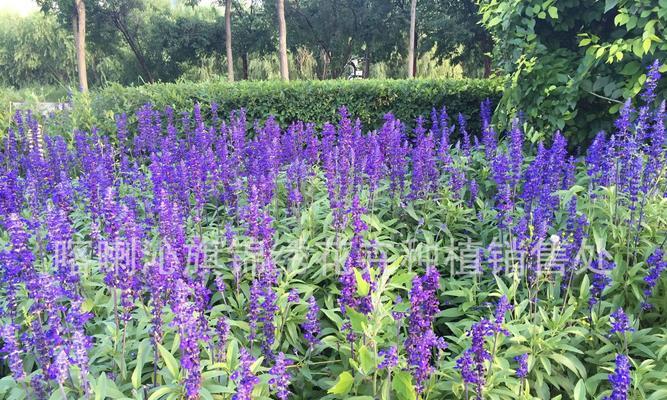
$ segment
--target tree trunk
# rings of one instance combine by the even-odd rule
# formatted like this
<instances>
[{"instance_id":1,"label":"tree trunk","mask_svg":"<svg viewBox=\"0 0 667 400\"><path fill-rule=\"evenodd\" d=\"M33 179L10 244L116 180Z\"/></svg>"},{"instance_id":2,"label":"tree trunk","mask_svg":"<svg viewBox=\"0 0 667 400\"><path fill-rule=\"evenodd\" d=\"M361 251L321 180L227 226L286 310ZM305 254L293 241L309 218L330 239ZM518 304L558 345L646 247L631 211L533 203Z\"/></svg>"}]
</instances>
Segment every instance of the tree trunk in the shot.
<instances>
[{"instance_id":1,"label":"tree trunk","mask_svg":"<svg viewBox=\"0 0 667 400\"><path fill-rule=\"evenodd\" d=\"M286 81L289 80L288 60L287 55L287 37L285 17L284 0L277 0L277 8L279 27L279 53L280 69L281 79Z\"/></svg>"},{"instance_id":2,"label":"tree trunk","mask_svg":"<svg viewBox=\"0 0 667 400\"><path fill-rule=\"evenodd\" d=\"M416 8L417 0L412 0L411 3L410 26L409 33L408 65L408 78L415 78L415 64L416 32Z\"/></svg>"},{"instance_id":3,"label":"tree trunk","mask_svg":"<svg viewBox=\"0 0 667 400\"><path fill-rule=\"evenodd\" d=\"M154 83L154 79L149 69L145 59L142 53L134 39L125 25L118 16L114 16L114 23L121 32L134 54L140 66L146 77L150 83Z\"/></svg>"},{"instance_id":4,"label":"tree trunk","mask_svg":"<svg viewBox=\"0 0 667 400\"><path fill-rule=\"evenodd\" d=\"M247 52L243 52L242 57L243 80L248 80L249 78L249 70L248 72L249 67L248 54Z\"/></svg>"},{"instance_id":5,"label":"tree trunk","mask_svg":"<svg viewBox=\"0 0 667 400\"><path fill-rule=\"evenodd\" d=\"M80 91L85 93L88 92L88 86L86 65L85 44L85 26L86 22L85 5L84 0L75 0L75 8L73 18L73 30L74 32L78 71Z\"/></svg>"},{"instance_id":6,"label":"tree trunk","mask_svg":"<svg viewBox=\"0 0 667 400\"><path fill-rule=\"evenodd\" d=\"M234 79L234 68L233 64L232 43L231 20L231 6L232 8L231 0L226 0L225 7L225 15L226 37L226 46L227 68L228 81L233 83Z\"/></svg>"},{"instance_id":7,"label":"tree trunk","mask_svg":"<svg viewBox=\"0 0 667 400\"><path fill-rule=\"evenodd\" d=\"M484 78L489 78L491 74L491 59L488 55L484 55L483 57L484 67Z\"/></svg>"},{"instance_id":8,"label":"tree trunk","mask_svg":"<svg viewBox=\"0 0 667 400\"><path fill-rule=\"evenodd\" d=\"M370 57L370 53L367 48L365 52L363 71L363 78L367 79L370 75L370 68L371 62Z\"/></svg>"}]
</instances>

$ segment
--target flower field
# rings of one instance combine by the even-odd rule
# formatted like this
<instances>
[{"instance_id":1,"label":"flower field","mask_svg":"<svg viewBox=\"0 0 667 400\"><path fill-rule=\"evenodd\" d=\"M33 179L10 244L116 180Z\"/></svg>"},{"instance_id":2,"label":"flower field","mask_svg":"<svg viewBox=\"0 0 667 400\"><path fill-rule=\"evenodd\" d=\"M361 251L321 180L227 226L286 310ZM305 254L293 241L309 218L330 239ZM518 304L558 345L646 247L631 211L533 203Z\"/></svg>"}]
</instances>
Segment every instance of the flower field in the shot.
<instances>
[{"instance_id":1,"label":"flower field","mask_svg":"<svg viewBox=\"0 0 667 400\"><path fill-rule=\"evenodd\" d=\"M243 109L222 116L214 103L189 112L145 106L116 116L117 132L75 131L59 136L41 128L32 113L18 113L2 142L0 193L0 275L0 397L8 399L433 399L667 399L667 282L664 249L667 238L667 147L665 101L653 95L659 78L657 62L649 69L642 93L624 105L612 132L600 132L587 149L572 149L560 131L544 141L518 117L507 133L494 131L490 101L481 104L481 131L469 132L464 115L448 115L445 107L406 124L387 113L381 126L365 127L344 107L335 122L297 122L282 127L270 115L263 121L247 121Z\"/></svg>"}]
</instances>

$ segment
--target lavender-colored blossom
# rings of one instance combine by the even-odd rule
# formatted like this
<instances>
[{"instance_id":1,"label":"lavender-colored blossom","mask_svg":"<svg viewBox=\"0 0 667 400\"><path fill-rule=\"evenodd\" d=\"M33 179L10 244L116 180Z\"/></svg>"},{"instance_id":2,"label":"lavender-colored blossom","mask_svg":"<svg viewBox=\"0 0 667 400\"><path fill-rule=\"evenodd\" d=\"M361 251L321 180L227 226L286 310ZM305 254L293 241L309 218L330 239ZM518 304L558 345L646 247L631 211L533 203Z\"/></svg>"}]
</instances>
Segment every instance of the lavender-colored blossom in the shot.
<instances>
[{"instance_id":1,"label":"lavender-colored blossom","mask_svg":"<svg viewBox=\"0 0 667 400\"><path fill-rule=\"evenodd\" d=\"M630 370L631 368L629 360L627 356L623 354L617 354L615 361L615 369L613 373L608 376L609 381L612 387L612 392L610 396L604 397L604 400L627 400L631 382Z\"/></svg>"},{"instance_id":2,"label":"lavender-colored blossom","mask_svg":"<svg viewBox=\"0 0 667 400\"><path fill-rule=\"evenodd\" d=\"M512 198L511 183L512 176L511 174L510 167L511 167L509 158L503 154L499 154L493 158L491 167L494 180L496 184L496 208L499 228L502 229L506 228L511 225L512 221L511 212L514 206Z\"/></svg>"},{"instance_id":3,"label":"lavender-colored blossom","mask_svg":"<svg viewBox=\"0 0 667 400\"><path fill-rule=\"evenodd\" d=\"M511 179L510 179L512 190L516 189L521 179L523 158L523 132L521 128L519 120L516 117L512 122L512 128L510 132L509 151Z\"/></svg>"},{"instance_id":4,"label":"lavender-colored blossom","mask_svg":"<svg viewBox=\"0 0 667 400\"><path fill-rule=\"evenodd\" d=\"M185 373L185 390L187 399L198 399L201 385L201 376L200 359L199 340L206 341L206 328L202 327L200 315L202 311L197 309L196 303L192 300L193 294L193 289L185 282L180 280L176 282L172 306L174 313L174 319L172 323L178 330L180 338L181 364Z\"/></svg>"},{"instance_id":5,"label":"lavender-colored blossom","mask_svg":"<svg viewBox=\"0 0 667 400\"><path fill-rule=\"evenodd\" d=\"M623 334L634 331L634 328L632 328L628 317L622 308L618 308L615 312L610 315L611 319L611 325L610 334L618 333Z\"/></svg>"},{"instance_id":6,"label":"lavender-colored blossom","mask_svg":"<svg viewBox=\"0 0 667 400\"><path fill-rule=\"evenodd\" d=\"M392 346L385 349L378 350L378 356L383 358L378 367L380 369L389 369L395 367L398 363L398 354L396 346Z\"/></svg>"},{"instance_id":7,"label":"lavender-colored blossom","mask_svg":"<svg viewBox=\"0 0 667 400\"><path fill-rule=\"evenodd\" d=\"M232 396L232 400L252 400L252 392L254 388L261 380L252 372L251 367L255 361L249 352L244 348L240 348L240 360L238 368L230 375L230 379L236 383L236 393Z\"/></svg>"},{"instance_id":8,"label":"lavender-colored blossom","mask_svg":"<svg viewBox=\"0 0 667 400\"><path fill-rule=\"evenodd\" d=\"M528 355L529 354L525 353L514 357L514 360L518 362L518 367L516 370L516 376L521 379L525 379L528 375Z\"/></svg>"},{"instance_id":9,"label":"lavender-colored blossom","mask_svg":"<svg viewBox=\"0 0 667 400\"><path fill-rule=\"evenodd\" d=\"M487 372L486 363L492 360L492 355L485 349L486 337L494 335L496 331L496 324L486 319L483 319L473 325L471 329L467 334L472 338L472 345L461 355L457 361L456 368L461 372L463 381L466 385L470 384L475 386L476 399L481 400L484 387L486 381L485 377Z\"/></svg>"},{"instance_id":10,"label":"lavender-colored blossom","mask_svg":"<svg viewBox=\"0 0 667 400\"><path fill-rule=\"evenodd\" d=\"M509 332L502 327L505 321L505 313L510 312L514 309L514 306L510 303L504 294L498 301L496 305L495 316L496 332L509 336Z\"/></svg>"},{"instance_id":11,"label":"lavender-colored blossom","mask_svg":"<svg viewBox=\"0 0 667 400\"><path fill-rule=\"evenodd\" d=\"M593 273L594 271L591 286L591 294L589 300L589 306L591 308L602 300L603 292L612 281L611 277L609 276L611 271L615 268L615 262L607 260L601 257L599 257L593 261L591 267Z\"/></svg>"},{"instance_id":12,"label":"lavender-colored blossom","mask_svg":"<svg viewBox=\"0 0 667 400\"><path fill-rule=\"evenodd\" d=\"M423 126L423 120L420 116L417 120L417 125L415 129L416 141L415 146L412 152L412 168L411 197L416 198L424 196L434 191L437 183L438 175L438 171L436 166L435 145L431 134L427 134Z\"/></svg>"},{"instance_id":13,"label":"lavender-colored blossom","mask_svg":"<svg viewBox=\"0 0 667 400\"><path fill-rule=\"evenodd\" d=\"M391 113L384 115L384 123L378 134L378 138L381 145L383 156L390 180L390 188L392 195L401 197L403 194L407 164L407 155L409 152L407 141L403 132L404 128L400 120L396 119Z\"/></svg>"},{"instance_id":14,"label":"lavender-colored blossom","mask_svg":"<svg viewBox=\"0 0 667 400\"><path fill-rule=\"evenodd\" d=\"M306 315L306 320L301 326L303 333L304 338L308 343L310 347L311 347L319 342L318 336L320 332L319 313L320 309L314 296L311 296L308 300L308 311Z\"/></svg>"},{"instance_id":15,"label":"lavender-colored blossom","mask_svg":"<svg viewBox=\"0 0 667 400\"><path fill-rule=\"evenodd\" d=\"M644 292L646 299L650 298L652 296L654 288L655 288L662 274L667 268L667 260L664 259L664 252L661 248L657 248L648 258L647 261L647 265L649 268L647 275L643 278L646 285Z\"/></svg>"},{"instance_id":16,"label":"lavender-colored blossom","mask_svg":"<svg viewBox=\"0 0 667 400\"><path fill-rule=\"evenodd\" d=\"M648 105L654 101L656 96L655 90L659 81L661 76L660 69L662 66L659 60L657 58L648 68L646 76L646 80L643 86L643 91L641 95L642 100Z\"/></svg>"},{"instance_id":17,"label":"lavender-colored blossom","mask_svg":"<svg viewBox=\"0 0 667 400\"><path fill-rule=\"evenodd\" d=\"M439 302L437 296L437 291L439 287L439 275L435 267L429 267L423 276L416 276L413 280L412 287L410 291L410 313L408 319L408 337L405 342L405 346L410 370L415 380L415 387L420 394L424 389L424 383L430 375L433 369L432 360L432 351L444 345L435 334L432 326L435 316L439 311Z\"/></svg>"},{"instance_id":18,"label":"lavender-colored blossom","mask_svg":"<svg viewBox=\"0 0 667 400\"><path fill-rule=\"evenodd\" d=\"M465 156L468 157L470 156L471 144L470 137L468 132L466 128L466 121L464 116L459 112L458 117L459 131L462 142L461 147Z\"/></svg>"},{"instance_id":19,"label":"lavender-colored blossom","mask_svg":"<svg viewBox=\"0 0 667 400\"><path fill-rule=\"evenodd\" d=\"M20 381L26 378L26 376L21 357L21 348L17 338L18 332L18 328L13 322L0 327L0 336L4 344L0 352L4 354L8 365L12 375L16 381Z\"/></svg>"},{"instance_id":20,"label":"lavender-colored blossom","mask_svg":"<svg viewBox=\"0 0 667 400\"><path fill-rule=\"evenodd\" d=\"M285 357L284 353L280 352L275 359L275 363L269 371L271 377L269 381L269 385L276 394L276 397L281 400L287 400L290 394L289 387L291 377L287 369L293 362Z\"/></svg>"}]
</instances>

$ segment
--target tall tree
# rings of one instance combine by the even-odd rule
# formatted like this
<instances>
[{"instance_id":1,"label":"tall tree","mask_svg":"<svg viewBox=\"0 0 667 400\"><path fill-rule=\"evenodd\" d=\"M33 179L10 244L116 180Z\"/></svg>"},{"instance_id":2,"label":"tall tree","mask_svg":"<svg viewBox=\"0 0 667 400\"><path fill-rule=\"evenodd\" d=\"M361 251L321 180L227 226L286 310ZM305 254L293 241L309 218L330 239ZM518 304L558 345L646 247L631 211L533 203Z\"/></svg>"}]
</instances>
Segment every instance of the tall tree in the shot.
<instances>
[{"instance_id":1,"label":"tall tree","mask_svg":"<svg viewBox=\"0 0 667 400\"><path fill-rule=\"evenodd\" d=\"M419 48L426 51L434 49L436 58L442 61L447 59L454 63L462 65L465 76L489 77L491 71L491 59L489 55L493 50L493 40L489 32L481 23L478 0L421 0L418 5L420 39Z\"/></svg>"},{"instance_id":2,"label":"tall tree","mask_svg":"<svg viewBox=\"0 0 667 400\"><path fill-rule=\"evenodd\" d=\"M75 8L72 19L75 42L80 90L84 93L88 91L88 85L86 63L86 52L85 48L86 32L86 13L84 0L75 0Z\"/></svg>"},{"instance_id":3,"label":"tall tree","mask_svg":"<svg viewBox=\"0 0 667 400\"><path fill-rule=\"evenodd\" d=\"M279 35L279 50L280 72L282 80L289 80L288 60L287 55L287 37L285 17L285 9L284 0L276 0L277 8L278 19Z\"/></svg>"},{"instance_id":4,"label":"tall tree","mask_svg":"<svg viewBox=\"0 0 667 400\"><path fill-rule=\"evenodd\" d=\"M247 0L243 1L234 1L234 17L232 21L234 34L233 46L236 52L241 55L243 79L248 79L249 73L249 58L251 53L254 55L262 55L271 53L275 53L276 47L273 39L275 30L274 14L276 11L274 7L269 4L268 5L262 0Z\"/></svg>"},{"instance_id":5,"label":"tall tree","mask_svg":"<svg viewBox=\"0 0 667 400\"><path fill-rule=\"evenodd\" d=\"M416 14L417 0L411 0L410 22L409 37L408 62L408 78L415 78L416 55L415 57L416 43Z\"/></svg>"},{"instance_id":6,"label":"tall tree","mask_svg":"<svg viewBox=\"0 0 667 400\"><path fill-rule=\"evenodd\" d=\"M231 16L232 2L231 0L226 0L225 5L225 23L226 31L225 29L226 37L225 36L226 46L227 70L228 79L230 82L234 82L234 68L233 64L232 41Z\"/></svg>"}]
</instances>

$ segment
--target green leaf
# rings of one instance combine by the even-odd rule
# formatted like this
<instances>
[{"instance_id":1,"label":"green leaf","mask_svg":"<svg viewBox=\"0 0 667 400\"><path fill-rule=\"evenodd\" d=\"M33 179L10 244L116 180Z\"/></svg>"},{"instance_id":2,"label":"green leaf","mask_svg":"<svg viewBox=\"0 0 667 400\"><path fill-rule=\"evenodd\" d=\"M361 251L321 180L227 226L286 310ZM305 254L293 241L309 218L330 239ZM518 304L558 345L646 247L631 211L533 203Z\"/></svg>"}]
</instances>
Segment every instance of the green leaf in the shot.
<instances>
[{"instance_id":1,"label":"green leaf","mask_svg":"<svg viewBox=\"0 0 667 400\"><path fill-rule=\"evenodd\" d=\"M377 364L376 363L374 355L365 345L362 345L359 350L359 354L360 366L362 370L365 374L368 374L374 370L375 370Z\"/></svg>"},{"instance_id":2,"label":"green leaf","mask_svg":"<svg viewBox=\"0 0 667 400\"><path fill-rule=\"evenodd\" d=\"M161 356L166 366L172 377L172 378L176 379L179 375L179 366L178 362L172 354L165 348L162 345L158 344L158 349Z\"/></svg>"},{"instance_id":3,"label":"green leaf","mask_svg":"<svg viewBox=\"0 0 667 400\"><path fill-rule=\"evenodd\" d=\"M605 0L605 4L604 13L606 13L618 5L618 0Z\"/></svg>"},{"instance_id":4,"label":"green leaf","mask_svg":"<svg viewBox=\"0 0 667 400\"><path fill-rule=\"evenodd\" d=\"M651 47L651 39L649 38L645 38L647 39L644 39L642 44L642 48L645 54L647 54L649 51Z\"/></svg>"},{"instance_id":5,"label":"green leaf","mask_svg":"<svg viewBox=\"0 0 667 400\"><path fill-rule=\"evenodd\" d=\"M147 400L155 400L159 399L168 394L174 392L174 388L169 386L160 386L156 391L151 394Z\"/></svg>"},{"instance_id":6,"label":"green leaf","mask_svg":"<svg viewBox=\"0 0 667 400\"><path fill-rule=\"evenodd\" d=\"M553 360L566 367L576 374L581 377L586 377L586 370L582 363L577 358L570 354L566 355L560 354L552 354L548 356Z\"/></svg>"},{"instance_id":7,"label":"green leaf","mask_svg":"<svg viewBox=\"0 0 667 400\"><path fill-rule=\"evenodd\" d=\"M576 385L574 389L574 400L585 400L586 398L586 388L584 380L580 379Z\"/></svg>"},{"instance_id":8,"label":"green leaf","mask_svg":"<svg viewBox=\"0 0 667 400\"><path fill-rule=\"evenodd\" d=\"M131 379L133 388L138 389L141 385L143 367L145 363L147 354L150 349L150 342L147 338L140 343L137 355L137 363L133 371Z\"/></svg>"},{"instance_id":9,"label":"green leaf","mask_svg":"<svg viewBox=\"0 0 667 400\"><path fill-rule=\"evenodd\" d=\"M416 391L414 386L412 382L412 377L410 373L404 371L400 371L395 374L392 384L393 388L396 393L399 400L416 400Z\"/></svg>"},{"instance_id":10,"label":"green leaf","mask_svg":"<svg viewBox=\"0 0 667 400\"><path fill-rule=\"evenodd\" d=\"M353 330L357 332L363 332L364 326L368 321L367 316L352 309L348 309L347 312Z\"/></svg>"},{"instance_id":11,"label":"green leaf","mask_svg":"<svg viewBox=\"0 0 667 400\"><path fill-rule=\"evenodd\" d=\"M353 376L349 372L345 371L338 376L337 382L328 390L328 394L339 394L343 395L347 394L350 390L353 384L354 380Z\"/></svg>"},{"instance_id":12,"label":"green leaf","mask_svg":"<svg viewBox=\"0 0 667 400\"><path fill-rule=\"evenodd\" d=\"M354 271L357 287L357 295L364 297L368 295L370 289L370 285L363 277L361 273L358 268L357 270L355 267Z\"/></svg>"},{"instance_id":13,"label":"green leaf","mask_svg":"<svg viewBox=\"0 0 667 400\"><path fill-rule=\"evenodd\" d=\"M557 7L554 6L550 6L547 11L548 11L549 15L552 19L558 19L558 11Z\"/></svg>"}]
</instances>

